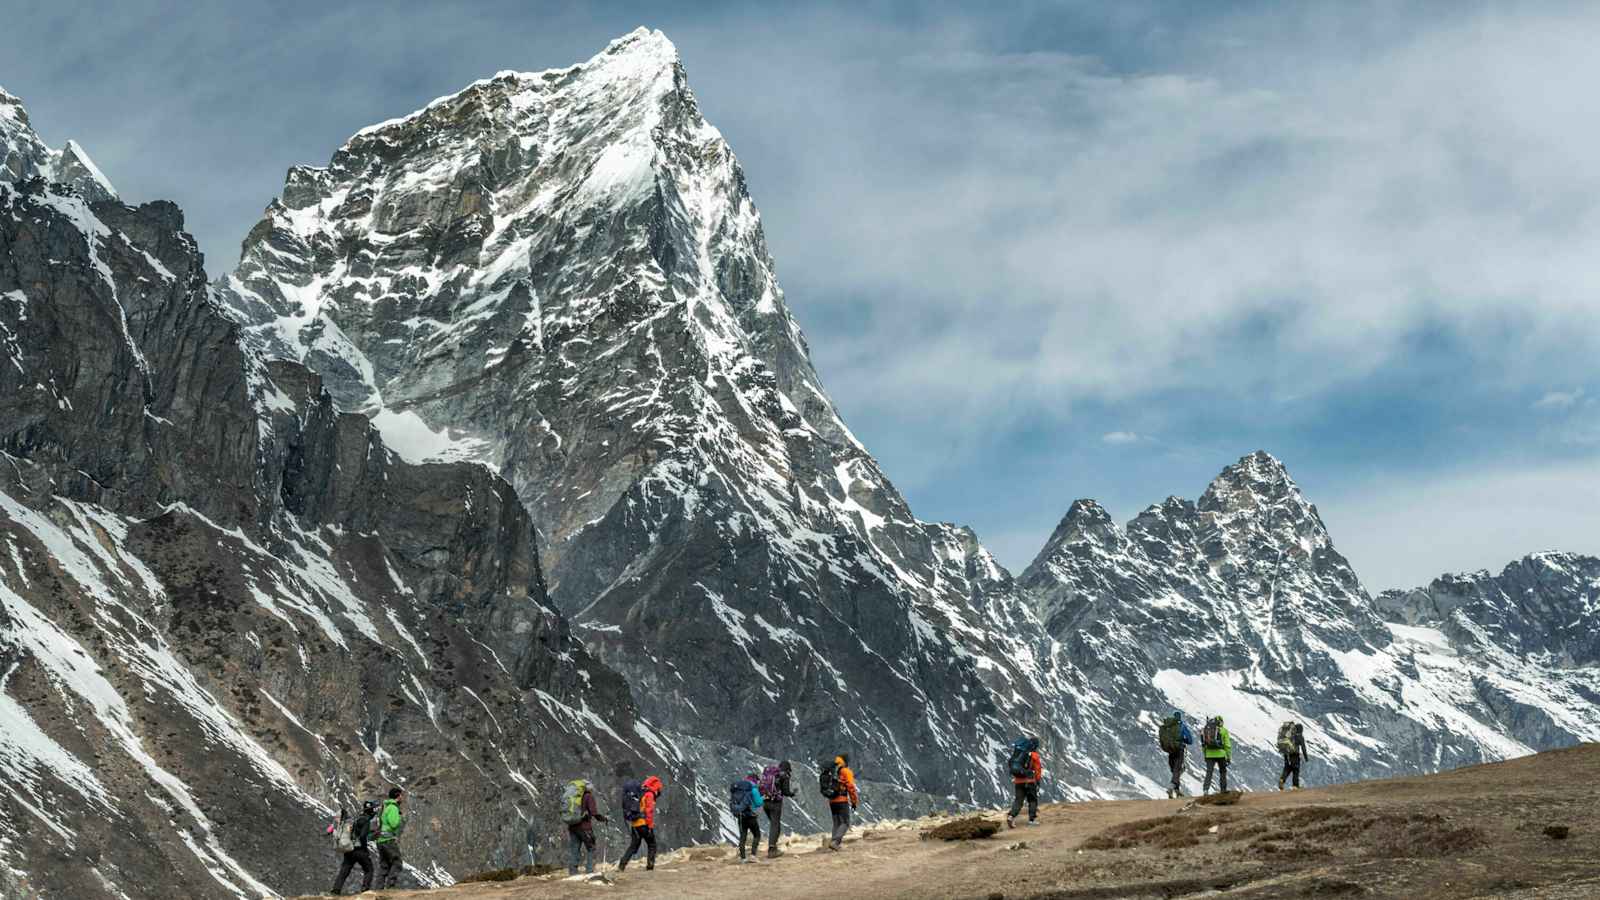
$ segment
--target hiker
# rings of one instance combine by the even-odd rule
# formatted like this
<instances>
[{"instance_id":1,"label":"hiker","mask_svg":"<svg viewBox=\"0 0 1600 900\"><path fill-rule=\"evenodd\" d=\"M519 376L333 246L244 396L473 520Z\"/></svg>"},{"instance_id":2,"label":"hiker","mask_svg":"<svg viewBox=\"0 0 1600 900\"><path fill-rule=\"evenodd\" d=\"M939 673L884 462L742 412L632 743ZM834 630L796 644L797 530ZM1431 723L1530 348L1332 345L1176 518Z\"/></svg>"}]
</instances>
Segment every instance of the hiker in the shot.
<instances>
[{"instance_id":1,"label":"hiker","mask_svg":"<svg viewBox=\"0 0 1600 900\"><path fill-rule=\"evenodd\" d=\"M563 793L563 821L567 824L569 840L569 876L577 875L580 855L584 855L586 859L586 873L591 874L595 871L594 857L596 844L592 822L607 822L608 818L598 812L596 798L588 782L583 779L576 779L568 783Z\"/></svg>"},{"instance_id":2,"label":"hiker","mask_svg":"<svg viewBox=\"0 0 1600 900\"><path fill-rule=\"evenodd\" d=\"M385 890L395 886L404 865L397 839L405 828L405 819L401 809L406 792L398 786L390 789L379 818L379 831L376 841L379 853L380 863L377 885L379 890Z\"/></svg>"},{"instance_id":3,"label":"hiker","mask_svg":"<svg viewBox=\"0 0 1600 900\"><path fill-rule=\"evenodd\" d=\"M1182 796L1181 779L1186 767L1186 750L1193 742L1193 735L1183 718L1181 711L1174 710L1168 718L1162 721L1158 733L1158 739L1161 749L1166 752L1171 776L1171 781L1167 794L1169 799Z\"/></svg>"},{"instance_id":4,"label":"hiker","mask_svg":"<svg viewBox=\"0 0 1600 900\"><path fill-rule=\"evenodd\" d=\"M1305 741L1303 724L1299 722L1284 722L1279 731L1278 746L1284 758L1283 770L1278 781L1278 790L1284 790L1286 781L1292 777L1292 787L1296 790L1301 788L1300 778L1302 759L1309 757Z\"/></svg>"},{"instance_id":5,"label":"hiker","mask_svg":"<svg viewBox=\"0 0 1600 900\"><path fill-rule=\"evenodd\" d=\"M753 863L757 861L761 840L758 812L762 807L763 799L759 785L759 776L753 772L742 779L733 783L730 789L730 810L739 822L739 855L741 862ZM750 835L750 851L747 859L745 848L745 836Z\"/></svg>"},{"instance_id":6,"label":"hiker","mask_svg":"<svg viewBox=\"0 0 1600 900\"><path fill-rule=\"evenodd\" d=\"M619 862L618 871L623 872L643 842L647 847L647 870L654 870L657 851L657 844L655 830L655 810L663 784L657 776L650 776L641 782L630 780L624 783L622 808L631 828L631 843Z\"/></svg>"},{"instance_id":7,"label":"hiker","mask_svg":"<svg viewBox=\"0 0 1600 900\"><path fill-rule=\"evenodd\" d=\"M1037 826L1039 784L1042 778L1042 760L1038 751L1039 741L1033 737L1022 737L1013 742L1012 749L1008 762L1008 768L1014 784L1015 796L1006 820L1007 828L1013 828L1015 819L1020 813L1025 799L1028 807L1028 826Z\"/></svg>"},{"instance_id":8,"label":"hiker","mask_svg":"<svg viewBox=\"0 0 1600 900\"><path fill-rule=\"evenodd\" d=\"M1203 754L1206 760L1206 774L1202 793L1209 795L1214 771L1220 771L1220 792L1226 792L1228 788L1228 768L1231 761L1231 736L1224 725L1222 716L1215 716L1207 720L1202 730L1201 739Z\"/></svg>"},{"instance_id":9,"label":"hiker","mask_svg":"<svg viewBox=\"0 0 1600 900\"><path fill-rule=\"evenodd\" d=\"M849 758L848 753L841 753L831 762L825 761L820 765L819 785L822 795L830 800L833 827L829 850L840 851L844 837L850 828L852 809L858 808L859 796L853 772L848 766Z\"/></svg>"},{"instance_id":10,"label":"hiker","mask_svg":"<svg viewBox=\"0 0 1600 900\"><path fill-rule=\"evenodd\" d=\"M792 767L788 760L782 760L775 766L767 766L762 771L759 787L764 801L762 807L766 814L769 824L768 847L767 855L770 860L782 855L784 851L778 848L778 841L780 836L784 799L797 796L791 786Z\"/></svg>"},{"instance_id":11,"label":"hiker","mask_svg":"<svg viewBox=\"0 0 1600 900\"><path fill-rule=\"evenodd\" d=\"M341 866L330 894L336 896L341 895L346 881L356 865L361 867L363 875L360 892L371 890L374 871L368 843L370 826L376 811L376 804L372 801L364 801L361 812L350 825L346 833L348 849L343 850ZM344 826L346 814L341 808L339 828Z\"/></svg>"}]
</instances>

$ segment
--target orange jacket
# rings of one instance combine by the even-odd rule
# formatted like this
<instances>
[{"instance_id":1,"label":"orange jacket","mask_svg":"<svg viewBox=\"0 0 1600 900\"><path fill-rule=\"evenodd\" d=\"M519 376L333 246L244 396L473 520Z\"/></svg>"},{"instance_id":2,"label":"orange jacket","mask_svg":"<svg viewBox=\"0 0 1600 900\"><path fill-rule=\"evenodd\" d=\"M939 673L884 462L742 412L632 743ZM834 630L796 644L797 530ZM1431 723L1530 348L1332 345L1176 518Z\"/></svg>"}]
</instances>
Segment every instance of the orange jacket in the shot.
<instances>
[{"instance_id":1,"label":"orange jacket","mask_svg":"<svg viewBox=\"0 0 1600 900\"><path fill-rule=\"evenodd\" d=\"M849 802L853 808L859 804L859 795L852 770L845 766L843 758L838 757L835 762L839 766L838 779L841 787L845 793L830 799L830 803L840 803Z\"/></svg>"},{"instance_id":2,"label":"orange jacket","mask_svg":"<svg viewBox=\"0 0 1600 900\"><path fill-rule=\"evenodd\" d=\"M1028 776L1014 776L1013 781L1017 784L1037 783L1042 780L1042 760L1040 754L1036 751L1030 752L1029 765L1032 774Z\"/></svg>"},{"instance_id":3,"label":"orange jacket","mask_svg":"<svg viewBox=\"0 0 1600 900\"><path fill-rule=\"evenodd\" d=\"M641 825L653 828L655 824L654 815L658 794L662 788L662 782L656 776L652 776L643 781L644 792L640 799L640 816L630 824L636 827Z\"/></svg>"}]
</instances>

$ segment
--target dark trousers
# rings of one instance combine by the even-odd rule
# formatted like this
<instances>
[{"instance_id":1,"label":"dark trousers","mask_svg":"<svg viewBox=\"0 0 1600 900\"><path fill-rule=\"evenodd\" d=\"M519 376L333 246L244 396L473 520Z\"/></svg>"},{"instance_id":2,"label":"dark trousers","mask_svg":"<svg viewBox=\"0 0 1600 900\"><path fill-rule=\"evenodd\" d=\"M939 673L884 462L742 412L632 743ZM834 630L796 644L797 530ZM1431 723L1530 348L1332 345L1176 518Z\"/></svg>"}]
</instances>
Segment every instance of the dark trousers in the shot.
<instances>
[{"instance_id":1,"label":"dark trousers","mask_svg":"<svg viewBox=\"0 0 1600 900\"><path fill-rule=\"evenodd\" d=\"M776 850L781 831L781 823L783 803L770 801L763 806L769 824L768 841L769 852Z\"/></svg>"},{"instance_id":2,"label":"dark trousers","mask_svg":"<svg viewBox=\"0 0 1600 900\"><path fill-rule=\"evenodd\" d=\"M639 849L642 843L647 845L647 870L654 868L657 851L657 843L654 829L646 824L632 827L631 841L629 847L620 860L618 870L625 870L628 863Z\"/></svg>"},{"instance_id":3,"label":"dark trousers","mask_svg":"<svg viewBox=\"0 0 1600 900\"><path fill-rule=\"evenodd\" d=\"M832 812L832 846L836 849L840 847L845 836L850 828L851 818L851 808L848 802L831 802Z\"/></svg>"},{"instance_id":4,"label":"dark trousers","mask_svg":"<svg viewBox=\"0 0 1600 900\"><path fill-rule=\"evenodd\" d=\"M750 836L750 852L753 856L760 850L761 834L758 816L753 813L741 815L740 820L739 854L741 859L745 857L745 837Z\"/></svg>"},{"instance_id":5,"label":"dark trousers","mask_svg":"<svg viewBox=\"0 0 1600 900\"><path fill-rule=\"evenodd\" d=\"M1029 821L1037 820L1038 806L1038 784L1034 782L1014 783L1014 798L1008 818L1014 818L1019 815L1025 800L1027 804Z\"/></svg>"},{"instance_id":6,"label":"dark trousers","mask_svg":"<svg viewBox=\"0 0 1600 900\"><path fill-rule=\"evenodd\" d=\"M1209 793L1212 784L1213 772L1216 771L1220 773L1220 791L1224 792L1228 791L1228 774L1229 760L1225 758L1206 757L1206 775L1203 788L1203 793Z\"/></svg>"},{"instance_id":7,"label":"dark trousers","mask_svg":"<svg viewBox=\"0 0 1600 900\"><path fill-rule=\"evenodd\" d=\"M1170 787L1176 793L1181 793L1181 779L1186 767L1186 752L1182 747L1177 750L1167 752L1171 781Z\"/></svg>"},{"instance_id":8,"label":"dark trousers","mask_svg":"<svg viewBox=\"0 0 1600 900\"><path fill-rule=\"evenodd\" d=\"M403 857L396 841L390 841L378 844L380 863L377 886L380 891L396 886L400 874L403 870Z\"/></svg>"},{"instance_id":9,"label":"dark trousers","mask_svg":"<svg viewBox=\"0 0 1600 900\"><path fill-rule=\"evenodd\" d=\"M1284 754L1284 765L1279 781L1281 787L1285 781L1292 777L1292 784L1295 788L1300 786L1301 756L1296 752L1295 754Z\"/></svg>"},{"instance_id":10,"label":"dark trousers","mask_svg":"<svg viewBox=\"0 0 1600 900\"><path fill-rule=\"evenodd\" d=\"M569 827L569 875L577 874L581 854L586 854L586 872L593 873L595 869L594 859L595 845L595 838L592 830Z\"/></svg>"},{"instance_id":11,"label":"dark trousers","mask_svg":"<svg viewBox=\"0 0 1600 900\"><path fill-rule=\"evenodd\" d=\"M348 877L357 865L362 869L363 875L361 890L366 891L371 889L373 880L373 865L370 853L366 848L357 848L343 854L341 866L332 890L334 894L341 894Z\"/></svg>"}]
</instances>

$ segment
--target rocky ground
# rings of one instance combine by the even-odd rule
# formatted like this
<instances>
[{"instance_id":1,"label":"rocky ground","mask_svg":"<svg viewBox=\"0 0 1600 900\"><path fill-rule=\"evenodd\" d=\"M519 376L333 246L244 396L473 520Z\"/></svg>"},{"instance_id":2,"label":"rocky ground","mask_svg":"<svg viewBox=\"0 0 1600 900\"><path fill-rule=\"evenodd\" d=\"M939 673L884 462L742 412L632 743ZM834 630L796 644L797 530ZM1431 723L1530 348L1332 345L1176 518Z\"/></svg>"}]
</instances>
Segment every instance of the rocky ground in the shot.
<instances>
[{"instance_id":1,"label":"rocky ground","mask_svg":"<svg viewBox=\"0 0 1600 900\"><path fill-rule=\"evenodd\" d=\"M672 854L651 873L636 868L594 883L553 876L416 893L390 892L376 896L474 900L599 897L723 897L1108 898L1230 897L1235 898L1361 897L1448 898L1476 897L1573 898L1600 896L1600 828L1592 824L1600 773L1600 745L1588 745L1507 762L1462 769L1443 774L1278 793L1246 793L1233 805L1196 804L1192 799L1051 804L1041 811L1041 827L1004 831L986 840L946 842L919 837L942 821L900 822L856 832L840 854L821 852L818 837L792 837L784 858L739 866L730 847L691 848Z\"/></svg>"}]
</instances>

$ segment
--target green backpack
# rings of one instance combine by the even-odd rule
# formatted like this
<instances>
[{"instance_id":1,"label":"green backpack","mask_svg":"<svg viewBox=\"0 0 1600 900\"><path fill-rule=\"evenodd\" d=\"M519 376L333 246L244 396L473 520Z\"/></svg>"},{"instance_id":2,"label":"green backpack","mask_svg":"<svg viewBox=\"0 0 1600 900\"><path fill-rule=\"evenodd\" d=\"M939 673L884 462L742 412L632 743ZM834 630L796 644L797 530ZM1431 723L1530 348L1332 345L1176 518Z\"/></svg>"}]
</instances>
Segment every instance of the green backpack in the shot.
<instances>
[{"instance_id":1,"label":"green backpack","mask_svg":"<svg viewBox=\"0 0 1600 900\"><path fill-rule=\"evenodd\" d=\"M1183 748L1181 733L1181 723L1177 716L1173 716L1162 721L1158 733L1158 741L1162 750L1169 753L1177 752Z\"/></svg>"},{"instance_id":2,"label":"green backpack","mask_svg":"<svg viewBox=\"0 0 1600 900\"><path fill-rule=\"evenodd\" d=\"M1292 754L1296 752L1294 740L1295 722L1287 721L1280 725L1277 740L1278 749L1284 754Z\"/></svg>"},{"instance_id":3,"label":"green backpack","mask_svg":"<svg viewBox=\"0 0 1600 900\"><path fill-rule=\"evenodd\" d=\"M565 786L562 797L562 821L569 825L575 825L581 823L584 819L586 814L583 804L583 797L588 788L587 782L582 779L576 779L571 781Z\"/></svg>"}]
</instances>

